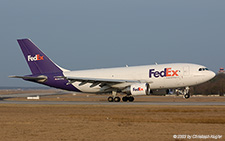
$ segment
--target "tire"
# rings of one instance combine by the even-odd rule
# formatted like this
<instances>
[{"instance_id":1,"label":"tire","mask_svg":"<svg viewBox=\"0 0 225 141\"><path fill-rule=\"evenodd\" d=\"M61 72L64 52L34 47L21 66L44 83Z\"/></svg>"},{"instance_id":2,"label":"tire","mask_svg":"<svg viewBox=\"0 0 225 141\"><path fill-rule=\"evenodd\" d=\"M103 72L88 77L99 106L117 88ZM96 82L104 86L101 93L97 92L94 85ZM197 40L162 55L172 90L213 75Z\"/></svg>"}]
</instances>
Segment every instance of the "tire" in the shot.
<instances>
[{"instance_id":1,"label":"tire","mask_svg":"<svg viewBox=\"0 0 225 141\"><path fill-rule=\"evenodd\" d=\"M120 100L120 97L115 97L114 100L114 102L120 102L121 98Z\"/></svg>"},{"instance_id":2,"label":"tire","mask_svg":"<svg viewBox=\"0 0 225 141\"><path fill-rule=\"evenodd\" d=\"M114 101L113 97L108 97L108 102L113 102Z\"/></svg>"},{"instance_id":3,"label":"tire","mask_svg":"<svg viewBox=\"0 0 225 141\"><path fill-rule=\"evenodd\" d=\"M129 102L133 102L134 101L134 97L129 97Z\"/></svg>"},{"instance_id":4,"label":"tire","mask_svg":"<svg viewBox=\"0 0 225 141\"><path fill-rule=\"evenodd\" d=\"M189 94L185 94L184 97L186 99L190 98L190 95Z\"/></svg>"},{"instance_id":5,"label":"tire","mask_svg":"<svg viewBox=\"0 0 225 141\"><path fill-rule=\"evenodd\" d=\"M125 96L122 98L123 102L127 102L128 101L128 97L126 96Z\"/></svg>"}]
</instances>

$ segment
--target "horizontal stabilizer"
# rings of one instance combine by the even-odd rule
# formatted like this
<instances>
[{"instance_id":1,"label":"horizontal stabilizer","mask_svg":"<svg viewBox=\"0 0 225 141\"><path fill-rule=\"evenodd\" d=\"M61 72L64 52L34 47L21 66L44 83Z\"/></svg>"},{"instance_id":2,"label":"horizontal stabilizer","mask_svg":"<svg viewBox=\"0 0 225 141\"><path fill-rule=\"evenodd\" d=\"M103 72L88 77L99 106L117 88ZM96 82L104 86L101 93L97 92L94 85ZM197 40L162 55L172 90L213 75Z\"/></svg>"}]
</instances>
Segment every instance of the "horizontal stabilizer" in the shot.
<instances>
[{"instance_id":1,"label":"horizontal stabilizer","mask_svg":"<svg viewBox=\"0 0 225 141\"><path fill-rule=\"evenodd\" d=\"M21 78L27 80L35 81L39 82L43 82L47 80L47 76L41 75L39 76L9 76L9 78Z\"/></svg>"}]
</instances>

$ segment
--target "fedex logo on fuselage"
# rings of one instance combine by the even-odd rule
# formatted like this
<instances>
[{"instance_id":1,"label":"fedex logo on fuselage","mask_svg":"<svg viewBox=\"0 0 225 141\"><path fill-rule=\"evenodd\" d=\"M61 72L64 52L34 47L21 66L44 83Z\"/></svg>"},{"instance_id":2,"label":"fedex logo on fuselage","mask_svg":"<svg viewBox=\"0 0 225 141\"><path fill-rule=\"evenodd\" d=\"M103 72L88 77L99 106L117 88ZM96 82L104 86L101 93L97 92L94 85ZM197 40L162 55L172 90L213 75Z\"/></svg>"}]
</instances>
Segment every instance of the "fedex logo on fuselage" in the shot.
<instances>
[{"instance_id":1,"label":"fedex logo on fuselage","mask_svg":"<svg viewBox=\"0 0 225 141\"><path fill-rule=\"evenodd\" d=\"M165 68L164 70L160 71L155 71L155 69L150 69L149 72L149 76L150 78L155 77L155 78L162 77L178 76L179 76L178 73L179 70L172 70L172 68Z\"/></svg>"},{"instance_id":2,"label":"fedex logo on fuselage","mask_svg":"<svg viewBox=\"0 0 225 141\"><path fill-rule=\"evenodd\" d=\"M38 54L33 57L30 55L28 55L28 61L35 61L44 60L44 56L42 56L39 54Z\"/></svg>"},{"instance_id":3,"label":"fedex logo on fuselage","mask_svg":"<svg viewBox=\"0 0 225 141\"><path fill-rule=\"evenodd\" d=\"M133 91L143 91L144 89L140 87L136 88L133 88Z\"/></svg>"}]
</instances>

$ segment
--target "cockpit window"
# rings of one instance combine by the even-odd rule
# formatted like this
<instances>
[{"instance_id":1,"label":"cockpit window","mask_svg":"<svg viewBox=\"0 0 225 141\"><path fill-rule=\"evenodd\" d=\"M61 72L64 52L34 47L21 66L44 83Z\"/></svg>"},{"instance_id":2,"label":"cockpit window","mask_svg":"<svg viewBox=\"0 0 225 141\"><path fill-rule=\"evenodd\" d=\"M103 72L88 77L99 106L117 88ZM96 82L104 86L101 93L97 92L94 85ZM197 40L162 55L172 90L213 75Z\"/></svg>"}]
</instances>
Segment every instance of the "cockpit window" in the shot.
<instances>
[{"instance_id":1,"label":"cockpit window","mask_svg":"<svg viewBox=\"0 0 225 141\"><path fill-rule=\"evenodd\" d=\"M199 68L199 71L203 71L210 70L208 68Z\"/></svg>"}]
</instances>

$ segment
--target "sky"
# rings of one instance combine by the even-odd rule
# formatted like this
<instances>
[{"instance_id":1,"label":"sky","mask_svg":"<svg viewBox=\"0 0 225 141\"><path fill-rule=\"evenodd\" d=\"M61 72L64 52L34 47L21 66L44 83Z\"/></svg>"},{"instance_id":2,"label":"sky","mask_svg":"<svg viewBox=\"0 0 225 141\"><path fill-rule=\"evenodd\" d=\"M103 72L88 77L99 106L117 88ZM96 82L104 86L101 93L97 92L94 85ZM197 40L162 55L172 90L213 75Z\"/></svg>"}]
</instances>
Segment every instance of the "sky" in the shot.
<instances>
[{"instance_id":1,"label":"sky","mask_svg":"<svg viewBox=\"0 0 225 141\"><path fill-rule=\"evenodd\" d=\"M186 1L178 0L100 0L40 0L36 1L32 0L22 0L16 1L2 0L0 6L0 64L1 68L0 79L0 86L33 87L39 87L41 85L17 79L8 78L9 75L26 75L31 74L16 40L23 38L29 38L50 58L61 67L71 70L77 70L103 68L143 65L168 63L194 63L203 65L217 73L220 67L225 67L225 0L190 0Z\"/></svg>"}]
</instances>

